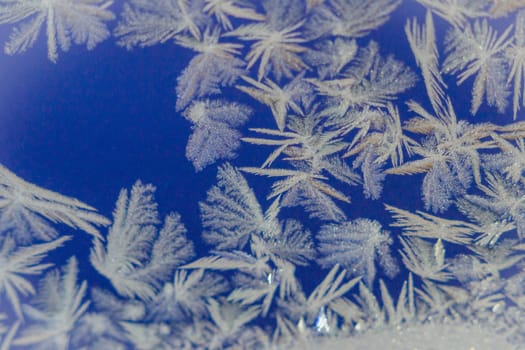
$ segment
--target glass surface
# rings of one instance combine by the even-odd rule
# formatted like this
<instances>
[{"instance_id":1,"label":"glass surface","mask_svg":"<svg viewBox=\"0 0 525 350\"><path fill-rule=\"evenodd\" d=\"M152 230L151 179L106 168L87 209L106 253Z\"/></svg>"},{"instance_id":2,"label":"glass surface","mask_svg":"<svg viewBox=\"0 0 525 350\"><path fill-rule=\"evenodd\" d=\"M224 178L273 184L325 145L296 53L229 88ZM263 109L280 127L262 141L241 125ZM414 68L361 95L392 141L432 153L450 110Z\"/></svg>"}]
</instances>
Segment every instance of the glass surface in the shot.
<instances>
[{"instance_id":1,"label":"glass surface","mask_svg":"<svg viewBox=\"0 0 525 350\"><path fill-rule=\"evenodd\" d=\"M0 0L0 41L5 45L0 60L0 349L349 349L520 349L525 342L525 243L525 148L524 144L525 14L523 1L481 0L125 0Z\"/></svg>"}]
</instances>

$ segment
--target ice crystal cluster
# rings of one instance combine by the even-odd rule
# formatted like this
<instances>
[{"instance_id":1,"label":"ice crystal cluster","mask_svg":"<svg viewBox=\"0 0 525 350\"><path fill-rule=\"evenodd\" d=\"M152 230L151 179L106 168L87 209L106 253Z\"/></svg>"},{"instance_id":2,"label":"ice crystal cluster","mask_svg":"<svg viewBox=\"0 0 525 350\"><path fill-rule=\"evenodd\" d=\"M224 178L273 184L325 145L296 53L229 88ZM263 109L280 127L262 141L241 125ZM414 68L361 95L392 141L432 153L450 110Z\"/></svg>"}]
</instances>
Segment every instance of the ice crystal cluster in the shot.
<instances>
[{"instance_id":1,"label":"ice crystal cluster","mask_svg":"<svg viewBox=\"0 0 525 350\"><path fill-rule=\"evenodd\" d=\"M14 27L4 47L5 54L19 54L31 48L45 31L49 60L60 63L73 43L91 49L106 39L133 51L153 45L171 45L195 53L175 82L174 115L191 125L185 155L196 171L216 172L216 181L199 204L202 232L189 232L176 211L162 217L155 201L155 186L138 180L120 190L111 216L77 200L27 182L0 164L0 348L63 349L462 349L525 349L525 154L525 1L517 0L124 0L116 5L110 0L0 0L0 24ZM378 29L394 18L404 22L404 41L411 51L410 59L402 61L393 49L383 49ZM392 177L417 184L421 202L420 210L384 202L383 193L395 190L402 195L410 190L389 188ZM73 255L58 267L45 256L80 239L90 240L89 261L80 261ZM369 203L379 203L389 220L359 215ZM235 156L244 149L257 151L249 163ZM79 270L96 270L94 280L81 280ZM205 242L208 252L197 257L194 243ZM268 185L263 193L252 185L256 180ZM254 115L265 122L251 125ZM468 107L459 105L467 93Z\"/></svg>"}]
</instances>

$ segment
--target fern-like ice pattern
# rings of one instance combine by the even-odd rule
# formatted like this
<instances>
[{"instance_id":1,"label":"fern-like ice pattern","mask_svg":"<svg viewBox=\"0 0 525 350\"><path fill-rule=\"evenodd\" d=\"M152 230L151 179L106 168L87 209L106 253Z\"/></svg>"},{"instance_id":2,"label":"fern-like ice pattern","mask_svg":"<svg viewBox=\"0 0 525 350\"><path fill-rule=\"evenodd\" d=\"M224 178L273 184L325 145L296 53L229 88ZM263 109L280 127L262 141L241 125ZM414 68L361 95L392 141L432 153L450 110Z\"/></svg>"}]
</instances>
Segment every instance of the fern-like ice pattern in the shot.
<instances>
[{"instance_id":1,"label":"fern-like ice pattern","mask_svg":"<svg viewBox=\"0 0 525 350\"><path fill-rule=\"evenodd\" d=\"M199 208L202 232L187 232L182 215L157 207L154 185L140 181L115 192L116 202L111 221L89 204L34 184L0 165L0 349L304 349L427 349L430 343L435 349L524 349L525 339L525 78L525 1L518 0L123 0L117 4L107 0L0 0L0 24L15 25L4 47L5 54L20 54L32 47L45 27L48 58L53 62L74 43L91 49L110 36L110 23L121 10L112 31L118 45L131 50L166 44L194 54L174 82L174 109L190 131L185 156L197 172L217 174L215 184L191 197ZM399 32L410 55L397 55L376 30L385 24L392 31L393 17L404 20ZM85 262L66 250L74 240L92 239ZM420 189L394 187L393 179L416 184ZM197 257L194 242L202 241L208 251ZM238 153L255 151L248 161L237 159ZM375 210L383 211L389 219L380 221ZM70 235L71 230L86 232L89 236ZM85 278L88 270L98 278ZM499 17L510 19L503 27Z\"/></svg>"}]
</instances>

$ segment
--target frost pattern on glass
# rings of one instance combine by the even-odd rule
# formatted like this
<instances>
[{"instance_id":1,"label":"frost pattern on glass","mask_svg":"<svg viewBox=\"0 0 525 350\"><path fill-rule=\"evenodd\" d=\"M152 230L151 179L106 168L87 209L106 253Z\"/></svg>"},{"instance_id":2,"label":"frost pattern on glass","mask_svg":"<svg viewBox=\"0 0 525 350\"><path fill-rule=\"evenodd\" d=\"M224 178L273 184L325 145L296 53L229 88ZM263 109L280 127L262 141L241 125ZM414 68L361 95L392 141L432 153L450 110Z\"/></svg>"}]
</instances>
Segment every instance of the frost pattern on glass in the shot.
<instances>
[{"instance_id":1,"label":"frost pattern on glass","mask_svg":"<svg viewBox=\"0 0 525 350\"><path fill-rule=\"evenodd\" d=\"M372 286L376 273L376 259L390 277L392 277L398 272L397 264L391 255L390 246L393 242L388 232L383 230L379 222L361 218L356 220L339 224L332 224L323 226L317 236L321 258L317 261L323 266L329 266L337 263L353 272L355 274L362 276L369 286Z\"/></svg>"},{"instance_id":2,"label":"frost pattern on glass","mask_svg":"<svg viewBox=\"0 0 525 350\"><path fill-rule=\"evenodd\" d=\"M121 11L112 28L117 45L136 50L162 44L192 55L173 79L173 112L190 130L185 156L199 174L216 174L216 182L192 197L201 217L184 218L168 209L163 220L154 197L155 186L138 181L118 194L112 222L87 203L29 183L0 164L0 306L0 349L27 347L38 349L256 349L355 348L360 349L446 347L486 349L521 349L525 341L525 126L523 110L525 103L525 3L520 0L374 0L126 0L120 8L107 0L0 0L0 24L16 25L3 50L8 54L22 53L34 45L43 26L46 30L48 58L56 63L59 50L67 51L73 42L91 49L110 36L109 22ZM399 45L382 41L381 25L394 29L411 55L393 52ZM68 250L79 239L90 239L89 259ZM182 221L200 219L202 232L188 232ZM377 209L389 217L379 219ZM500 26L502 15L510 22ZM78 230L90 235L71 235Z\"/></svg>"},{"instance_id":3,"label":"frost pattern on glass","mask_svg":"<svg viewBox=\"0 0 525 350\"><path fill-rule=\"evenodd\" d=\"M48 53L48 58L55 63L58 58L58 48L67 52L73 42L77 44L85 44L88 49L93 49L96 45L109 37L110 33L105 22L113 20L116 16L108 9L114 1L100 0L6 0L1 0L0 5L0 24L25 21L14 29L4 48L5 53L10 54L21 53L33 46L45 23L46 30Z\"/></svg>"}]
</instances>

